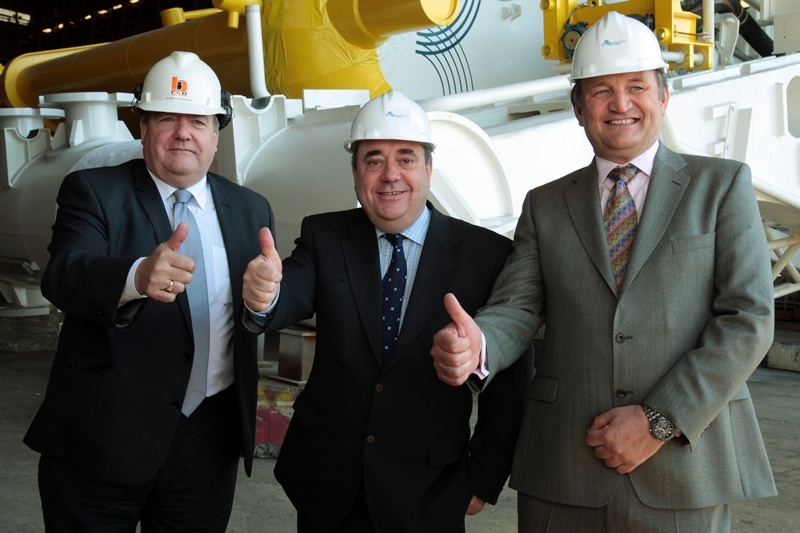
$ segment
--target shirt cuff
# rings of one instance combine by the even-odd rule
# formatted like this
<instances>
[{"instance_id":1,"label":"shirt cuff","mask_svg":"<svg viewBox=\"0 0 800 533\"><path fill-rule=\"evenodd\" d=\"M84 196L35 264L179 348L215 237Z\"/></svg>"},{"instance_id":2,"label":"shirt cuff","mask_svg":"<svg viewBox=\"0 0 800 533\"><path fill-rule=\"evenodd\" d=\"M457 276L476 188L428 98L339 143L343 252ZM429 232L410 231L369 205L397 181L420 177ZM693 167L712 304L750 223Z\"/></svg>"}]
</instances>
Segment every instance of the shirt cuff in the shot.
<instances>
[{"instance_id":1,"label":"shirt cuff","mask_svg":"<svg viewBox=\"0 0 800 533\"><path fill-rule=\"evenodd\" d=\"M123 291L119 303L119 307L133 300L147 298L147 296L138 293L135 286L135 274L138 267L145 258L143 257L136 260L130 268Z\"/></svg>"},{"instance_id":2,"label":"shirt cuff","mask_svg":"<svg viewBox=\"0 0 800 533\"><path fill-rule=\"evenodd\" d=\"M486 341L485 337L483 333L481 333L482 346L481 347L480 359L478 367L474 370L472 374L483 380L489 376L489 372L487 364L486 347Z\"/></svg>"},{"instance_id":3,"label":"shirt cuff","mask_svg":"<svg viewBox=\"0 0 800 533\"><path fill-rule=\"evenodd\" d=\"M273 314L280 296L280 284L278 284L277 294L275 298L272 302L265 310L261 311L254 311L244 302L244 306L247 311L251 316L256 317L263 319L268 317Z\"/></svg>"}]
</instances>

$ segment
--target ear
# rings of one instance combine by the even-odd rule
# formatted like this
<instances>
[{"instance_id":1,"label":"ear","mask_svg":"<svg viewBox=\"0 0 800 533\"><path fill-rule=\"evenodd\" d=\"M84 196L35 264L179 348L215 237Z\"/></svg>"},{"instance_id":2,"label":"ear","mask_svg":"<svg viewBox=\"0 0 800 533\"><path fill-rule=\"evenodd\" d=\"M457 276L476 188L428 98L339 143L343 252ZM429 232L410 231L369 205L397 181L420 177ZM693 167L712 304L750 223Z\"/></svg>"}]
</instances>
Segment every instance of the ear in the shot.
<instances>
[{"instance_id":1,"label":"ear","mask_svg":"<svg viewBox=\"0 0 800 533\"><path fill-rule=\"evenodd\" d=\"M145 121L141 120L139 121L140 131L140 137L143 142L146 136L148 127L148 123Z\"/></svg>"},{"instance_id":2,"label":"ear","mask_svg":"<svg viewBox=\"0 0 800 533\"><path fill-rule=\"evenodd\" d=\"M663 116L665 116L669 99L669 88L668 86L664 88L664 93L661 104L660 103L662 117Z\"/></svg>"},{"instance_id":3,"label":"ear","mask_svg":"<svg viewBox=\"0 0 800 533\"><path fill-rule=\"evenodd\" d=\"M573 106L573 111L576 118L580 126L582 127L584 126L582 118L582 109L578 106Z\"/></svg>"}]
</instances>

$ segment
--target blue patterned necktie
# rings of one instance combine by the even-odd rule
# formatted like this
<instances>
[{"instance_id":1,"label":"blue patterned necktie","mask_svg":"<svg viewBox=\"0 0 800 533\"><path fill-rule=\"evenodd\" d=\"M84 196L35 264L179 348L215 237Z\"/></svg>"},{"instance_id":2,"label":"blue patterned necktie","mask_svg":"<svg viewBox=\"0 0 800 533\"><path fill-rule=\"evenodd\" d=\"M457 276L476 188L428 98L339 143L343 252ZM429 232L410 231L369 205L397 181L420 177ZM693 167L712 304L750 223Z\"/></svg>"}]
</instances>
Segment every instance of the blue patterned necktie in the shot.
<instances>
[{"instance_id":1,"label":"blue patterned necktie","mask_svg":"<svg viewBox=\"0 0 800 533\"><path fill-rule=\"evenodd\" d=\"M207 378L210 330L209 307L206 276L200 232L194 217L188 208L188 202L192 199L192 194L186 190L179 189L174 192L175 201L173 208L175 229L182 222L186 222L189 226L188 236L181 246L180 253L191 257L195 263L195 268L191 282L187 285L186 290L190 306L194 343L194 354L189 382L182 407L182 413L188 417L206 397Z\"/></svg>"},{"instance_id":2,"label":"blue patterned necktie","mask_svg":"<svg viewBox=\"0 0 800 533\"><path fill-rule=\"evenodd\" d=\"M407 267L404 255L402 234L384 234L383 236L392 244L393 250L391 262L382 281L382 294L383 298L382 311L383 339L383 361L384 367L393 353L400 327L400 320L407 276Z\"/></svg>"},{"instance_id":3,"label":"blue patterned necktie","mask_svg":"<svg viewBox=\"0 0 800 533\"><path fill-rule=\"evenodd\" d=\"M634 165L630 164L625 166L617 167L610 172L608 177L615 181L604 215L604 223L615 282L618 290L623 283L630 254L636 235L638 227L638 219L635 204L628 188L628 183L636 174L639 170Z\"/></svg>"}]
</instances>

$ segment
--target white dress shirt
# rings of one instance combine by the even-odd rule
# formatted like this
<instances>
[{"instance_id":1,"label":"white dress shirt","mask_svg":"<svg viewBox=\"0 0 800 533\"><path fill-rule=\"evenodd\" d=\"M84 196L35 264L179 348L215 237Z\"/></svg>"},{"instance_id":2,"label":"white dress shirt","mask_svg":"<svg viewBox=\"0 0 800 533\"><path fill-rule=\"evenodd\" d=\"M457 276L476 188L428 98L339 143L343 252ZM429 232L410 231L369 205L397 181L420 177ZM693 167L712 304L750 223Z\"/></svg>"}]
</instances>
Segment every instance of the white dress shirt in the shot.
<instances>
[{"instance_id":1,"label":"white dress shirt","mask_svg":"<svg viewBox=\"0 0 800 533\"><path fill-rule=\"evenodd\" d=\"M194 195L188 206L195 219L200 230L207 281L210 328L209 360L207 382L207 396L211 396L233 384L233 299L226 250L214 202L207 179L203 177L199 182L187 189ZM174 192L176 188L167 184L151 173L150 174L156 184L172 227L174 225L173 218ZM144 258L140 258L131 267L120 302L122 304L137 298L146 298L136 291L134 284L135 271Z\"/></svg>"}]
</instances>

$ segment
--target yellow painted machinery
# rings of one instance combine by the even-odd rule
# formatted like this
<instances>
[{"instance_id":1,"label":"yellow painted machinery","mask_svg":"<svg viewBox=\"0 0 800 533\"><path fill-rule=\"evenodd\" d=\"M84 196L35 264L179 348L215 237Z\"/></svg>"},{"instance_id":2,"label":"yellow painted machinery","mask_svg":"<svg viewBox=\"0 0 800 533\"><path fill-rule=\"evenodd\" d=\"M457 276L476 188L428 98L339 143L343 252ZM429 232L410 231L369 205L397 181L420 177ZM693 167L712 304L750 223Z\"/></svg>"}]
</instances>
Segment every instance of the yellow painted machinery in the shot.
<instances>
[{"instance_id":1,"label":"yellow painted machinery","mask_svg":"<svg viewBox=\"0 0 800 533\"><path fill-rule=\"evenodd\" d=\"M571 59L577 41L585 30L612 10L638 19L652 29L663 49L669 53L672 59L671 68L683 68L691 70L713 68L713 32L698 32L698 21L702 18L694 13L683 11L679 0L629 0L615 3L596 0L581 2L574 0L541 0L540 4L544 17L544 44L541 49L541 54L545 59L568 63Z\"/></svg>"},{"instance_id":2,"label":"yellow painted machinery","mask_svg":"<svg viewBox=\"0 0 800 533\"><path fill-rule=\"evenodd\" d=\"M373 97L391 88L383 75L375 49L392 35L447 24L454 20L459 4L458 0L274 0L212 0L215 8L192 12L172 8L162 13L164 28L110 43L27 54L11 60L0 76L0 106L17 107L38 107L38 97L47 94L78 91L129 91L142 81L150 66L173 50L193 51L215 70L225 88L234 94L253 96L249 78L247 32L239 22L248 5L260 5L263 41L258 44L264 53L267 88L273 94L301 97L303 89L368 89Z\"/></svg>"},{"instance_id":3,"label":"yellow painted machinery","mask_svg":"<svg viewBox=\"0 0 800 533\"><path fill-rule=\"evenodd\" d=\"M569 54L581 32L613 9L651 25L671 66L669 108L659 140L677 151L746 161L751 167L775 264L776 296L800 290L800 274L790 263L800 244L800 52L800 10L796 0L759 0L764 11L743 8L738 0L633 0L615 2L560 0L297 0L213 0L213 9L191 12L172 10L162 13L163 28L107 44L23 55L10 62L0 77L0 313L49 309L37 286L45 266L57 191L65 175L76 168L114 164L142 154L135 130L118 119L130 117L132 91L155 62L174 50L194 51L218 73L222 86L233 94L234 121L222 131L213 170L268 197L275 210L279 253L288 254L305 215L356 206L348 155L341 146L361 103L393 86L418 101L430 116L436 147L430 200L446 213L505 234L512 233L526 191L588 164L593 153L569 106ZM776 57L770 39L755 52L738 36L746 13L775 38Z\"/></svg>"}]
</instances>

